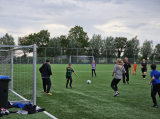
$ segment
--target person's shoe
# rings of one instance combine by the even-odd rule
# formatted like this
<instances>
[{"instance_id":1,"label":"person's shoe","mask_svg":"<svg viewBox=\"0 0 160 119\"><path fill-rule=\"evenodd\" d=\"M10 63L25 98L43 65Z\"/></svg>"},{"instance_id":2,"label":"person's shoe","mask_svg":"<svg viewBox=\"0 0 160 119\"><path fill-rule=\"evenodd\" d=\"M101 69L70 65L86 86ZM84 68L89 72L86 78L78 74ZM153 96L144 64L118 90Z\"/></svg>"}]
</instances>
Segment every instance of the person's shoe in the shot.
<instances>
[{"instance_id":1,"label":"person's shoe","mask_svg":"<svg viewBox=\"0 0 160 119\"><path fill-rule=\"evenodd\" d=\"M123 84L126 85L126 83Z\"/></svg>"},{"instance_id":2,"label":"person's shoe","mask_svg":"<svg viewBox=\"0 0 160 119\"><path fill-rule=\"evenodd\" d=\"M72 88L72 86L69 87Z\"/></svg>"},{"instance_id":3,"label":"person's shoe","mask_svg":"<svg viewBox=\"0 0 160 119\"><path fill-rule=\"evenodd\" d=\"M48 95L53 95L50 93L45 93Z\"/></svg>"},{"instance_id":4,"label":"person's shoe","mask_svg":"<svg viewBox=\"0 0 160 119\"><path fill-rule=\"evenodd\" d=\"M65 87L68 88L68 86Z\"/></svg>"},{"instance_id":5,"label":"person's shoe","mask_svg":"<svg viewBox=\"0 0 160 119\"><path fill-rule=\"evenodd\" d=\"M96 75L95 77L97 77Z\"/></svg>"},{"instance_id":6,"label":"person's shoe","mask_svg":"<svg viewBox=\"0 0 160 119\"><path fill-rule=\"evenodd\" d=\"M115 97L118 95L118 92L117 92L112 96Z\"/></svg>"},{"instance_id":7,"label":"person's shoe","mask_svg":"<svg viewBox=\"0 0 160 119\"><path fill-rule=\"evenodd\" d=\"M93 79L93 74L92 77Z\"/></svg>"},{"instance_id":8,"label":"person's shoe","mask_svg":"<svg viewBox=\"0 0 160 119\"><path fill-rule=\"evenodd\" d=\"M133 75L134 75L134 74L133 73Z\"/></svg>"},{"instance_id":9,"label":"person's shoe","mask_svg":"<svg viewBox=\"0 0 160 119\"><path fill-rule=\"evenodd\" d=\"M127 84L129 84L129 81L127 81Z\"/></svg>"},{"instance_id":10,"label":"person's shoe","mask_svg":"<svg viewBox=\"0 0 160 119\"><path fill-rule=\"evenodd\" d=\"M157 105L152 105L154 106L150 106L156 108L159 106Z\"/></svg>"},{"instance_id":11,"label":"person's shoe","mask_svg":"<svg viewBox=\"0 0 160 119\"><path fill-rule=\"evenodd\" d=\"M145 80L145 78L142 79Z\"/></svg>"}]
</instances>

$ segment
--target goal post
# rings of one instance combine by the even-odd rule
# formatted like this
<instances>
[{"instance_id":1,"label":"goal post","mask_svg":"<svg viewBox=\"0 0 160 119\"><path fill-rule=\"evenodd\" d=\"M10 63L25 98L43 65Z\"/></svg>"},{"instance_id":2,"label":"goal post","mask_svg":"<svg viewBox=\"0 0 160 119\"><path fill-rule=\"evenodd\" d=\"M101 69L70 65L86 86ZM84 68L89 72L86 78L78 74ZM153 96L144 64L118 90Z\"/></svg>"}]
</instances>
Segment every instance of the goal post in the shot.
<instances>
[{"instance_id":1,"label":"goal post","mask_svg":"<svg viewBox=\"0 0 160 119\"><path fill-rule=\"evenodd\" d=\"M4 45L0 45L0 75L5 75L10 76L11 81L9 83L8 99L9 101L14 103L19 102L28 102L33 104L36 105L36 45L34 44L35 45L27 46L20 46ZM29 60L30 59L32 60Z\"/></svg>"},{"instance_id":2,"label":"goal post","mask_svg":"<svg viewBox=\"0 0 160 119\"><path fill-rule=\"evenodd\" d=\"M94 60L94 56L70 56L69 61L69 63L76 64L91 64Z\"/></svg>"}]
</instances>

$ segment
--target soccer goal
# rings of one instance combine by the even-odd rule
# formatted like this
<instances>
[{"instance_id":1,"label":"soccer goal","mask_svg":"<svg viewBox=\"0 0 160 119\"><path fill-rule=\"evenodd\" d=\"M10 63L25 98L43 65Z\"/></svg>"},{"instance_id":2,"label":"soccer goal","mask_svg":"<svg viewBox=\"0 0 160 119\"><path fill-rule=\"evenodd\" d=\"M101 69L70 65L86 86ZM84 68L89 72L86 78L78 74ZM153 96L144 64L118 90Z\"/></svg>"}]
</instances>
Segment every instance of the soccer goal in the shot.
<instances>
[{"instance_id":1,"label":"soccer goal","mask_svg":"<svg viewBox=\"0 0 160 119\"><path fill-rule=\"evenodd\" d=\"M27 46L14 46L4 45L0 45L0 75L5 76L5 75L9 76L11 80L9 83L8 100L11 102L15 103L19 102L23 103L28 102L33 104L36 105L36 45L34 44L35 45Z\"/></svg>"},{"instance_id":2,"label":"soccer goal","mask_svg":"<svg viewBox=\"0 0 160 119\"><path fill-rule=\"evenodd\" d=\"M75 64L91 64L94 60L94 56L70 56L69 61L70 63Z\"/></svg>"}]
</instances>

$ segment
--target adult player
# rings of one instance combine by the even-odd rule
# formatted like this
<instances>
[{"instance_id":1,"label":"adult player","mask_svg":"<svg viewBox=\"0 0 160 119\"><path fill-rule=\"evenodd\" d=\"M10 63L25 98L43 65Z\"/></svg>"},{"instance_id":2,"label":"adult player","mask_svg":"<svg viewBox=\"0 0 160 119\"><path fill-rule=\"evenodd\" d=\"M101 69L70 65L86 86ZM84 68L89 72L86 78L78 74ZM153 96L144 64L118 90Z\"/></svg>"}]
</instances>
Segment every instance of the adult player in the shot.
<instances>
[{"instance_id":1,"label":"adult player","mask_svg":"<svg viewBox=\"0 0 160 119\"><path fill-rule=\"evenodd\" d=\"M117 59L116 64L114 67L114 70L112 75L113 77L115 72L115 76L112 81L111 84L112 89L116 92L115 93L113 96L115 97L119 95L117 84L119 83L122 78L122 74L127 72L125 72L125 69L123 65L123 61L121 59Z\"/></svg>"},{"instance_id":2,"label":"adult player","mask_svg":"<svg viewBox=\"0 0 160 119\"><path fill-rule=\"evenodd\" d=\"M51 84L50 75L52 75L51 66L50 65L50 61L48 60L46 60L46 64L45 62L40 68L39 71L40 71L43 83L44 94L45 93L49 95L53 95L50 93ZM47 92L46 89L46 84L47 86Z\"/></svg>"},{"instance_id":3,"label":"adult player","mask_svg":"<svg viewBox=\"0 0 160 119\"><path fill-rule=\"evenodd\" d=\"M69 62L69 67L66 68L67 72L66 73L66 77L67 83L66 84L66 88L68 88L68 85L70 79L70 88L72 88L72 71L77 77L77 75L72 68L72 64L70 63Z\"/></svg>"},{"instance_id":4,"label":"adult player","mask_svg":"<svg viewBox=\"0 0 160 119\"><path fill-rule=\"evenodd\" d=\"M160 98L160 82L159 78L160 76L160 72L156 70L156 64L152 64L151 66L151 70L152 70L150 74L151 76L151 81L149 82L149 86L152 82L151 92L151 96L154 104L152 107L158 107L156 100L156 95L158 91L159 96Z\"/></svg>"},{"instance_id":5,"label":"adult player","mask_svg":"<svg viewBox=\"0 0 160 119\"><path fill-rule=\"evenodd\" d=\"M130 70L130 75L131 73L131 65L129 61L128 63L128 59L129 58L125 57L124 61L123 64L124 62L124 67L126 72L127 73L123 74L123 82L125 86L127 80L128 85L129 83L129 68ZM125 76L127 78L125 82Z\"/></svg>"},{"instance_id":6,"label":"adult player","mask_svg":"<svg viewBox=\"0 0 160 119\"><path fill-rule=\"evenodd\" d=\"M144 58L141 64L141 68L142 74L143 79L145 79L147 70L148 69L148 65L146 61L145 60Z\"/></svg>"},{"instance_id":7,"label":"adult player","mask_svg":"<svg viewBox=\"0 0 160 119\"><path fill-rule=\"evenodd\" d=\"M96 74L95 69L96 71L96 65L94 60L91 66L92 66L92 78L93 76L93 71L95 75L95 77L97 77Z\"/></svg>"}]
</instances>

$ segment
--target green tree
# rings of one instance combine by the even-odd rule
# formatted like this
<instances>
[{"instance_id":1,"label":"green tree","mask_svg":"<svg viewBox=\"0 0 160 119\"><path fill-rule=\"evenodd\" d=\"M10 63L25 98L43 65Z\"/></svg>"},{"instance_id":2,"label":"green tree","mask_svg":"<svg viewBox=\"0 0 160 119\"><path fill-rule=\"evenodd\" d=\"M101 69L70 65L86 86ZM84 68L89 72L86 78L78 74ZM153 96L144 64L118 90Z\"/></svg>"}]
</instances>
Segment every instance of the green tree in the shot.
<instances>
[{"instance_id":1,"label":"green tree","mask_svg":"<svg viewBox=\"0 0 160 119\"><path fill-rule=\"evenodd\" d=\"M87 47L88 47L88 44L89 38L86 32L83 31L83 27L79 26L75 26L75 27L70 29L68 36L68 39L72 38L76 40L78 42L82 44L82 48Z\"/></svg>"},{"instance_id":2,"label":"green tree","mask_svg":"<svg viewBox=\"0 0 160 119\"><path fill-rule=\"evenodd\" d=\"M68 56L73 55L77 55L77 49L75 48L81 48L82 46L82 44L77 41L72 37L70 37L68 44L68 48L66 52L66 53ZM79 55L82 54L82 49L79 49L78 51ZM73 48L73 49L72 50L72 48Z\"/></svg>"},{"instance_id":3,"label":"green tree","mask_svg":"<svg viewBox=\"0 0 160 119\"><path fill-rule=\"evenodd\" d=\"M107 58L114 58L117 52L115 49L116 49L115 45L114 44L114 38L111 36L106 38L103 40L103 42L105 50L103 53L103 55L105 58L107 54Z\"/></svg>"},{"instance_id":4,"label":"green tree","mask_svg":"<svg viewBox=\"0 0 160 119\"><path fill-rule=\"evenodd\" d=\"M128 42L127 39L128 38L122 37L116 37L114 41L114 44L116 48L118 51L118 58L120 58L121 54L126 47Z\"/></svg>"},{"instance_id":5,"label":"green tree","mask_svg":"<svg viewBox=\"0 0 160 119\"><path fill-rule=\"evenodd\" d=\"M148 58L152 55L153 51L153 41L151 40L145 40L142 47L141 46L140 52L142 56L142 59L146 59L147 61L147 57Z\"/></svg>"},{"instance_id":6,"label":"green tree","mask_svg":"<svg viewBox=\"0 0 160 119\"><path fill-rule=\"evenodd\" d=\"M14 38L13 39L12 35L10 35L7 33L1 38L0 39L0 45L15 45ZM5 48L5 49L9 49L7 48ZM4 49L4 48L3 48L3 49Z\"/></svg>"},{"instance_id":7,"label":"green tree","mask_svg":"<svg viewBox=\"0 0 160 119\"><path fill-rule=\"evenodd\" d=\"M135 37L128 41L128 42L125 49L124 54L123 56L126 57L130 58L134 58L134 56L136 60L138 57L139 49L140 51L139 44L140 44L138 38L137 40L137 36L135 36Z\"/></svg>"},{"instance_id":8,"label":"green tree","mask_svg":"<svg viewBox=\"0 0 160 119\"><path fill-rule=\"evenodd\" d=\"M44 48L40 48L43 47L47 47L47 46L49 42L50 32L49 34L48 30L41 30L40 32L36 33L30 34L27 36L23 37L19 37L18 40L18 44L21 45L29 45L36 44L38 48L37 49L37 55L40 56L44 56L45 52L44 53Z\"/></svg>"},{"instance_id":9,"label":"green tree","mask_svg":"<svg viewBox=\"0 0 160 119\"><path fill-rule=\"evenodd\" d=\"M157 44L155 47L155 51L154 52L156 60L157 58L160 62L160 44Z\"/></svg>"},{"instance_id":10,"label":"green tree","mask_svg":"<svg viewBox=\"0 0 160 119\"><path fill-rule=\"evenodd\" d=\"M103 46L103 41L101 35L97 34L99 35L95 34L94 34L90 40L89 45L91 49L92 47L93 51L93 56L96 58L96 57L100 57L101 51L101 49L105 48ZM90 51L90 54L88 55L92 55Z\"/></svg>"},{"instance_id":11,"label":"green tree","mask_svg":"<svg viewBox=\"0 0 160 119\"><path fill-rule=\"evenodd\" d=\"M65 48L68 47L68 41L70 40L68 40L66 35L60 35L62 36L58 37L61 43L61 47Z\"/></svg>"},{"instance_id":12,"label":"green tree","mask_svg":"<svg viewBox=\"0 0 160 119\"><path fill-rule=\"evenodd\" d=\"M60 42L59 38L53 37L55 38L52 38L49 40L48 47L54 47L52 48L46 48L46 51L47 57L53 57L61 55L61 40Z\"/></svg>"}]
</instances>

